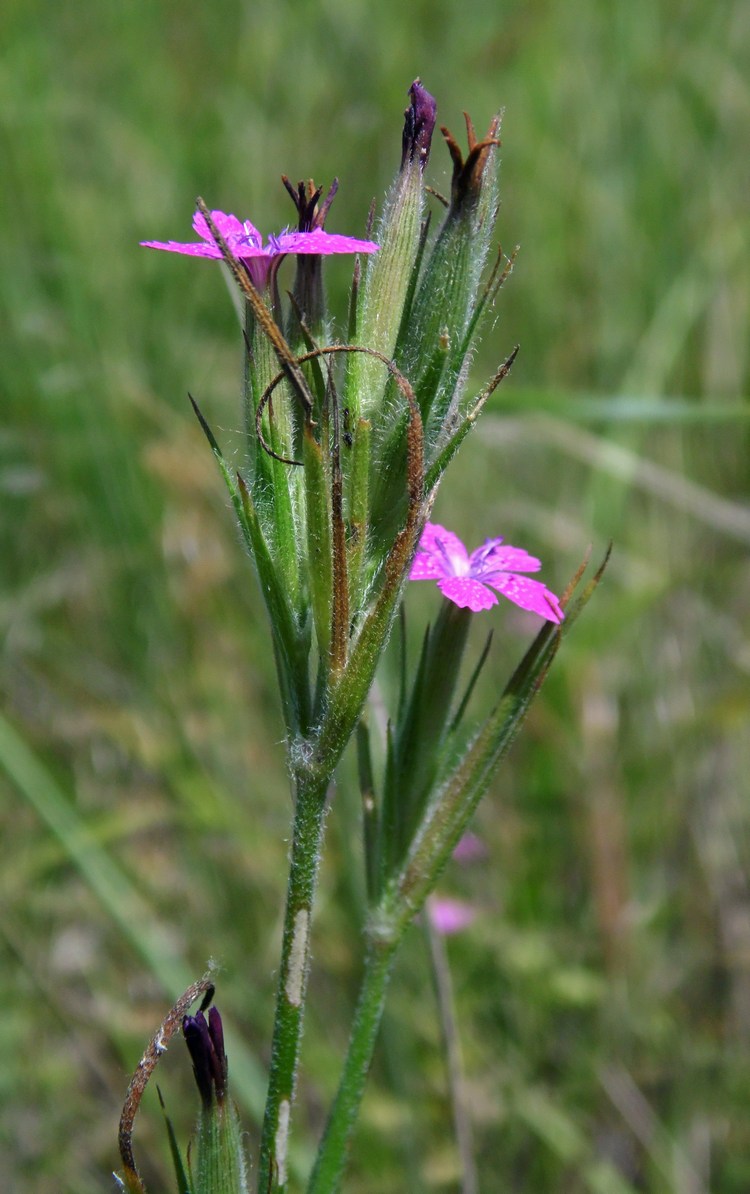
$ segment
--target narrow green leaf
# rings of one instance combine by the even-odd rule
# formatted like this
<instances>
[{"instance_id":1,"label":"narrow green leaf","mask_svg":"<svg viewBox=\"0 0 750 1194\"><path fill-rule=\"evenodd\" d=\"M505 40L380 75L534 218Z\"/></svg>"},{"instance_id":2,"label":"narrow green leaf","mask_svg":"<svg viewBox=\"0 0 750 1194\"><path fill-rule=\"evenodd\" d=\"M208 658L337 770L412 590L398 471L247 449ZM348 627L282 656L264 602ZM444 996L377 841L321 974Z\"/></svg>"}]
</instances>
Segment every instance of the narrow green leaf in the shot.
<instances>
[{"instance_id":1,"label":"narrow green leaf","mask_svg":"<svg viewBox=\"0 0 750 1194\"><path fill-rule=\"evenodd\" d=\"M393 729L393 765L383 792L382 863L387 876L400 865L421 819L438 770L453 699L472 616L470 612L444 600L434 626L425 632L419 663L407 705Z\"/></svg>"},{"instance_id":2,"label":"narrow green leaf","mask_svg":"<svg viewBox=\"0 0 750 1194\"><path fill-rule=\"evenodd\" d=\"M297 624L277 575L249 490L242 477L238 473L238 489L233 492L233 501L246 542L250 548L256 565L262 594L268 611L287 726L291 732L308 732L311 718L311 705L308 660L310 646L309 629ZM222 471L229 484L232 480L223 466Z\"/></svg>"},{"instance_id":3,"label":"narrow green leaf","mask_svg":"<svg viewBox=\"0 0 750 1194\"><path fill-rule=\"evenodd\" d=\"M448 729L448 736L453 735L461 723L475 686L487 660L493 637L493 630L489 631L482 651L473 671L461 701Z\"/></svg>"},{"instance_id":4,"label":"narrow green leaf","mask_svg":"<svg viewBox=\"0 0 750 1194\"><path fill-rule=\"evenodd\" d=\"M216 459L238 520L246 547L256 567L262 595L269 614L286 723L291 732L306 732L310 719L310 697L308 671L309 634L298 626L271 556L250 491L241 474L233 475L228 466L216 438L194 399L189 395L191 403Z\"/></svg>"},{"instance_id":5,"label":"narrow green leaf","mask_svg":"<svg viewBox=\"0 0 750 1194\"><path fill-rule=\"evenodd\" d=\"M350 590L350 602L353 609L360 605L363 584L363 565L367 543L370 491L370 474L372 427L368 420L360 418L350 433L345 429L345 444L347 433L352 436L348 486L348 520L349 524L348 567ZM348 408L345 408L345 418L349 418Z\"/></svg>"},{"instance_id":6,"label":"narrow green leaf","mask_svg":"<svg viewBox=\"0 0 750 1194\"><path fill-rule=\"evenodd\" d=\"M365 719L361 718L358 724L356 738L358 774L362 808L363 837L367 898L370 905L376 898L378 887L378 828L379 812L371 756L369 727Z\"/></svg>"},{"instance_id":7,"label":"narrow green leaf","mask_svg":"<svg viewBox=\"0 0 750 1194\"><path fill-rule=\"evenodd\" d=\"M458 451L466 436L473 428L485 405L502 381L509 375L519 351L520 346L516 345L511 353L488 382L472 404L471 409L464 414L457 428L451 432L448 439L439 446L438 454L428 468L425 483L426 492L430 493L439 481L445 470Z\"/></svg>"},{"instance_id":8,"label":"narrow green leaf","mask_svg":"<svg viewBox=\"0 0 750 1194\"><path fill-rule=\"evenodd\" d=\"M172 1160L175 1172L178 1194L192 1194L188 1177L172 1122L167 1113L161 1090L157 1084L157 1094L164 1117Z\"/></svg>"},{"instance_id":9,"label":"narrow green leaf","mask_svg":"<svg viewBox=\"0 0 750 1194\"><path fill-rule=\"evenodd\" d=\"M329 654L332 617L332 602L333 582L331 530L329 496L330 487L322 449L314 438L310 427L306 426L303 432L303 456L307 519L308 579L315 628L321 660L327 660Z\"/></svg>"}]
</instances>

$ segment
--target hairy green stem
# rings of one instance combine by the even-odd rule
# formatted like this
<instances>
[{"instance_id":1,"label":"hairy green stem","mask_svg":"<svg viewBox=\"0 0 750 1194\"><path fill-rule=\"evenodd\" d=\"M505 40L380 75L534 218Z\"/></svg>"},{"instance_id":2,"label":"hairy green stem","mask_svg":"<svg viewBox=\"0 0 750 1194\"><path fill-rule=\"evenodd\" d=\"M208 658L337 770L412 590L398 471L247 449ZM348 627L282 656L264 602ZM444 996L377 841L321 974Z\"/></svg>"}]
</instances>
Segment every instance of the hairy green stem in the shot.
<instances>
[{"instance_id":1,"label":"hairy green stem","mask_svg":"<svg viewBox=\"0 0 750 1194\"><path fill-rule=\"evenodd\" d=\"M310 926L325 816L325 804L330 775L312 774L302 770L297 774L295 815L290 869L286 904L268 1091L261 1142L258 1182L258 1194L283 1194L287 1184L287 1156L289 1132L303 1024L309 957Z\"/></svg>"},{"instance_id":2,"label":"hairy green stem","mask_svg":"<svg viewBox=\"0 0 750 1194\"><path fill-rule=\"evenodd\" d=\"M308 1186L308 1194L335 1194L339 1189L347 1159L350 1141L357 1118L384 1008L387 988L400 937L393 939L371 941L366 956L364 973L341 1079Z\"/></svg>"}]
</instances>

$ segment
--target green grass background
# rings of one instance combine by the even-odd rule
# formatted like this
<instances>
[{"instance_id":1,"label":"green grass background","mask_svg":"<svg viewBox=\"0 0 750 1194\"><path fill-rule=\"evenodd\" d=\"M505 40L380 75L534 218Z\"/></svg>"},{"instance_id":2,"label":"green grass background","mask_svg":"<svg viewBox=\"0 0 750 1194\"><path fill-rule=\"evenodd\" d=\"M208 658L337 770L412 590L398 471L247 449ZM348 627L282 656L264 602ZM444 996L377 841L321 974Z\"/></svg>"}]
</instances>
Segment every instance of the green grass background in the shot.
<instances>
[{"instance_id":1,"label":"green grass background","mask_svg":"<svg viewBox=\"0 0 750 1194\"><path fill-rule=\"evenodd\" d=\"M230 1067L254 1150L269 1031L291 810L264 615L210 456L186 404L189 387L224 438L239 425L240 342L226 286L212 265L140 251L140 238L187 238L195 194L276 231L293 217L278 175L342 181L329 228L360 236L371 197L382 198L398 160L405 92L417 73L439 100L439 119L458 133L466 107L481 128L504 105L501 232L505 248L523 247L472 375L476 386L517 341L522 350L512 376L447 479L435 515L474 542L499 533L545 558L544 580L560 590L588 544L616 543L607 579L565 647L525 732L476 819L488 859L444 876L442 890L478 904L475 926L449 943L481 1190L746 1194L750 1184L750 710L748 438L750 9L742 0L451 2L108 0L5 0L0 17L0 506L2 720L0 724L0 1166L6 1190L84 1194L110 1188L117 1118L128 1075L171 999L215 956L223 965L218 999L232 1033ZM346 1190L366 1194L459 1190L439 1030L424 944L416 929L396 977ZM356 799L343 781L331 819L317 920L297 1138L302 1165L333 1089L358 975L360 883ZM495 627L488 700L528 640L529 627L508 605L482 617L476 637ZM135 1142L152 1190L171 1189L155 1092L150 1090ZM158 1075L179 1130L193 1120L189 1065L177 1043ZM329 295L343 322L350 263L328 268ZM407 598L415 621L435 614L438 595L422 586ZM435 143L430 182L449 187L448 153Z\"/></svg>"}]
</instances>

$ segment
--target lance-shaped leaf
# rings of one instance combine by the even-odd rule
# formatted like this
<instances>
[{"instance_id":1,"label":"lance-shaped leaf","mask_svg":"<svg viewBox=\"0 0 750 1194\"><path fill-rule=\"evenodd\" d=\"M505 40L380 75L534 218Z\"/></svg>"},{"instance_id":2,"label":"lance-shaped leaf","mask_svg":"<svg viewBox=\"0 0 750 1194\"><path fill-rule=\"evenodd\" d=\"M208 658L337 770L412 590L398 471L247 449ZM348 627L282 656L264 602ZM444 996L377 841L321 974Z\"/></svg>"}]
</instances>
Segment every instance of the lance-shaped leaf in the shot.
<instances>
[{"instance_id":1,"label":"lance-shaped leaf","mask_svg":"<svg viewBox=\"0 0 750 1194\"><path fill-rule=\"evenodd\" d=\"M469 319L463 338L456 338L448 350L442 375L430 404L430 413L425 430L427 459L429 464L452 434L462 412L468 406L474 409L477 403L465 400L464 393L474 352L479 339L481 329L499 291L512 272L518 251L517 246L503 267L502 253L498 253L497 261Z\"/></svg>"},{"instance_id":2,"label":"lance-shaped leaf","mask_svg":"<svg viewBox=\"0 0 750 1194\"><path fill-rule=\"evenodd\" d=\"M311 427L304 430L303 456L306 503L308 579L315 628L321 660L327 659L330 650L333 580L330 507L329 502L329 482L322 449L313 436Z\"/></svg>"},{"instance_id":3,"label":"lance-shaped leaf","mask_svg":"<svg viewBox=\"0 0 750 1194\"><path fill-rule=\"evenodd\" d=\"M175 1173L178 1194L195 1194L191 1189L186 1168L171 1118L167 1113L165 1103L160 1089L157 1084L157 1092L166 1127L170 1152Z\"/></svg>"},{"instance_id":4,"label":"lance-shaped leaf","mask_svg":"<svg viewBox=\"0 0 750 1194\"><path fill-rule=\"evenodd\" d=\"M364 579L363 574L369 522L369 505L372 426L369 420L360 417L354 426L351 422L351 412L345 407L344 441L348 445L349 436L351 457L349 464L348 505L348 571L351 608L360 608Z\"/></svg>"},{"instance_id":5,"label":"lance-shaped leaf","mask_svg":"<svg viewBox=\"0 0 750 1194\"><path fill-rule=\"evenodd\" d=\"M245 545L256 567L261 591L269 615L286 724L291 732L306 732L310 719L310 698L308 674L309 629L298 624L290 607L285 588L272 559L249 489L240 474L235 478L228 466L216 438L193 398L189 395L191 403L216 459L239 523Z\"/></svg>"},{"instance_id":6,"label":"lance-shaped leaf","mask_svg":"<svg viewBox=\"0 0 750 1194\"><path fill-rule=\"evenodd\" d=\"M427 469L425 484L426 493L430 494L438 484L443 474L468 434L474 427L487 401L510 373L521 346L517 345L488 382L455 427L446 426L441 437L441 443L432 461Z\"/></svg>"},{"instance_id":7,"label":"lance-shaped leaf","mask_svg":"<svg viewBox=\"0 0 750 1194\"><path fill-rule=\"evenodd\" d=\"M438 771L472 614L448 601L443 601L435 626L427 628L410 696L401 715L393 726L391 760L386 772L382 803L380 859L383 876L390 875L402 859L421 817Z\"/></svg>"}]
</instances>

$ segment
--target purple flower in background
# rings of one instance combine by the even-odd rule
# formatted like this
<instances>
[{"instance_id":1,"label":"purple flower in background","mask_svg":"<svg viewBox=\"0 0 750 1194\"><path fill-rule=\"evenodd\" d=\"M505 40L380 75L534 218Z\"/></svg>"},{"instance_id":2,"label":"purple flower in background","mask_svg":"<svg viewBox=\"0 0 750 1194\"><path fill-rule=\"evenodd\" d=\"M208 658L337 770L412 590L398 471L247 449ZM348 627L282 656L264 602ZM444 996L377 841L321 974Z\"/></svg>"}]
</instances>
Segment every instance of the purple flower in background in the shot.
<instances>
[{"instance_id":1,"label":"purple flower in background","mask_svg":"<svg viewBox=\"0 0 750 1194\"><path fill-rule=\"evenodd\" d=\"M443 936L448 936L462 931L472 925L478 914L478 909L473 903L447 896L431 895L427 902L427 914L434 929ZM487 857L488 851L484 842L475 834L469 831L462 836L454 850L452 857L461 865L471 864Z\"/></svg>"},{"instance_id":2,"label":"purple flower in background","mask_svg":"<svg viewBox=\"0 0 750 1194\"><path fill-rule=\"evenodd\" d=\"M474 832L466 831L454 849L452 856L456 861L462 864L475 862L486 858L489 852L485 843Z\"/></svg>"},{"instance_id":3,"label":"purple flower in background","mask_svg":"<svg viewBox=\"0 0 750 1194\"><path fill-rule=\"evenodd\" d=\"M303 254L326 255L341 253L372 253L380 247L373 242L325 232L320 226L304 232L284 230L277 235L270 235L265 245L262 236L249 220L242 222L236 216L219 211L211 211L212 219L234 256L242 260L258 258L273 259L286 254ZM202 241L189 243L173 242L141 242L142 246L193 256L221 259L222 255L211 234L202 213L197 212L193 219L193 228Z\"/></svg>"},{"instance_id":4,"label":"purple flower in background","mask_svg":"<svg viewBox=\"0 0 750 1194\"><path fill-rule=\"evenodd\" d=\"M448 936L462 931L470 926L476 918L477 910L473 905L465 901L449 897L431 896L427 903L427 910L430 921L437 932L444 936Z\"/></svg>"},{"instance_id":5,"label":"purple flower in background","mask_svg":"<svg viewBox=\"0 0 750 1194\"><path fill-rule=\"evenodd\" d=\"M517 605L555 623L562 622L564 614L557 597L542 583L520 574L540 570L541 562L523 550L504 544L501 538L489 539L469 555L459 537L438 524L426 523L410 573L410 580L435 580L444 596L460 607L478 612L497 604L497 596L490 590L495 589Z\"/></svg>"}]
</instances>

